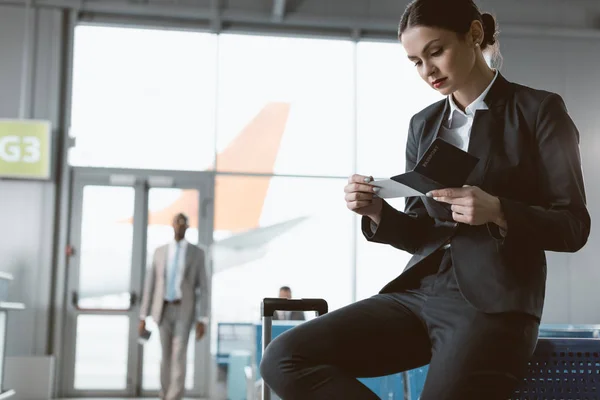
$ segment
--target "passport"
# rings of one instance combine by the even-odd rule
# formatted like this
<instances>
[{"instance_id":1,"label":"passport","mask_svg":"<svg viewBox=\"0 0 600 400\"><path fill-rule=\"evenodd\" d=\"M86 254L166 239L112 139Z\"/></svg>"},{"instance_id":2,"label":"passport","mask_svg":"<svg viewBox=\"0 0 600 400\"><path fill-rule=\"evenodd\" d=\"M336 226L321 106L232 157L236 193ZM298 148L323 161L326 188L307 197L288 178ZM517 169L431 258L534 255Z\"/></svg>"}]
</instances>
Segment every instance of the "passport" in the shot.
<instances>
[{"instance_id":1,"label":"passport","mask_svg":"<svg viewBox=\"0 0 600 400\"><path fill-rule=\"evenodd\" d=\"M418 196L423 196L430 191L438 189L462 187L479 161L478 158L440 138L436 138L420 159L412 171L397 175L388 180L374 181L373 185L381 188L377 195L383 198Z\"/></svg>"},{"instance_id":2,"label":"passport","mask_svg":"<svg viewBox=\"0 0 600 400\"><path fill-rule=\"evenodd\" d=\"M151 331L145 330L141 333L138 338L138 343L142 345L145 345L149 340L151 336Z\"/></svg>"}]
</instances>

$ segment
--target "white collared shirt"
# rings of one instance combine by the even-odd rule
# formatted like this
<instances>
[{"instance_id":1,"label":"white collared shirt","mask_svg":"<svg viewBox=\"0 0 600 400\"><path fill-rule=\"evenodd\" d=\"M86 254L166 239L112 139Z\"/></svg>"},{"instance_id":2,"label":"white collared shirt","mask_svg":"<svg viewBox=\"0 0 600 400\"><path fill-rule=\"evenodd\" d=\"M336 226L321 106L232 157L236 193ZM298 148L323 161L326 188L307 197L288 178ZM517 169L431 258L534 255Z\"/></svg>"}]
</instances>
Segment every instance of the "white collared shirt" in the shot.
<instances>
[{"instance_id":1,"label":"white collared shirt","mask_svg":"<svg viewBox=\"0 0 600 400\"><path fill-rule=\"evenodd\" d=\"M441 126L438 136L446 141L467 152L469 143L470 135L476 110L487 110L488 108L484 100L494 82L498 75L497 69L494 78L485 90L481 93L479 97L466 107L464 112L457 106L453 98L452 94L448 96L450 110L448 118Z\"/></svg>"},{"instance_id":2,"label":"white collared shirt","mask_svg":"<svg viewBox=\"0 0 600 400\"><path fill-rule=\"evenodd\" d=\"M165 276L165 298L167 295L171 282L172 270L176 252L176 246L179 244L180 248L177 266L176 265L177 271L175 277L175 299L181 299L182 295L181 290L181 285L184 274L187 247L188 243L184 238L179 243L174 240L171 241L168 245Z\"/></svg>"}]
</instances>

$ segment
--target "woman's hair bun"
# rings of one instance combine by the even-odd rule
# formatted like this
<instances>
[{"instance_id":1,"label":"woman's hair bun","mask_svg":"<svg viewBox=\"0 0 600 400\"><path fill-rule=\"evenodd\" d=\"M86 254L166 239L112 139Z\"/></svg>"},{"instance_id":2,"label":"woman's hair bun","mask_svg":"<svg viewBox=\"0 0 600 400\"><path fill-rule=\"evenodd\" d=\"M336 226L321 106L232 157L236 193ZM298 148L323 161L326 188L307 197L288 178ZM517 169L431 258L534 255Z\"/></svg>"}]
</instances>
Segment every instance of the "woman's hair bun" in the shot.
<instances>
[{"instance_id":1,"label":"woman's hair bun","mask_svg":"<svg viewBox=\"0 0 600 400\"><path fill-rule=\"evenodd\" d=\"M483 13L481 14L483 25L484 31L484 35L483 44L488 45L494 45L496 41L496 36L497 32L496 27L496 23L495 19L491 14L487 13Z\"/></svg>"}]
</instances>

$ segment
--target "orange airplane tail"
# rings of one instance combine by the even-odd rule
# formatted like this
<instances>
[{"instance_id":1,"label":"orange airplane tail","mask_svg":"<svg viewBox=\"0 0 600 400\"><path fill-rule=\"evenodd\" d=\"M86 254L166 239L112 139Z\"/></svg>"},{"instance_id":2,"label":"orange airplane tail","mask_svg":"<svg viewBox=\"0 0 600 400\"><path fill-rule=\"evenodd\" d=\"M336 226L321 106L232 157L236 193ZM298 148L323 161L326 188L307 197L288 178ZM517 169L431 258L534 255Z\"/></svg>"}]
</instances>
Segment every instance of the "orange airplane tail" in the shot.
<instances>
[{"instance_id":1,"label":"orange airplane tail","mask_svg":"<svg viewBox=\"0 0 600 400\"><path fill-rule=\"evenodd\" d=\"M219 172L235 172L272 174L291 108L289 103L268 103L242 131L216 158L216 164ZM261 177L221 175L215 177L215 212L214 229L235 232L240 232L258 227L271 177ZM199 206L197 192L193 190L183 190L180 197L167 207L149 214L149 224L170 225L174 216L181 211L190 217L190 227L197 227Z\"/></svg>"}]
</instances>

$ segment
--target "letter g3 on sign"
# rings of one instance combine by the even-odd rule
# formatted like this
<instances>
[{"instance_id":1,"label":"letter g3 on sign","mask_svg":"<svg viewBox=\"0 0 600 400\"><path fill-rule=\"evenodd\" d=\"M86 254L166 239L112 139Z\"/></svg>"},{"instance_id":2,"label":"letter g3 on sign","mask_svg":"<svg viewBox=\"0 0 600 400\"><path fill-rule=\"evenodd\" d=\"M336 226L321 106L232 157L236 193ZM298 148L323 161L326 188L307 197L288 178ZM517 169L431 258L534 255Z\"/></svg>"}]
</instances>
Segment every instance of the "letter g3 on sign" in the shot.
<instances>
[{"instance_id":1,"label":"letter g3 on sign","mask_svg":"<svg viewBox=\"0 0 600 400\"><path fill-rule=\"evenodd\" d=\"M6 136L0 138L0 159L6 162L11 163L23 162L28 163L35 163L40 161L41 155L40 150L41 144L39 138L31 136L21 138L17 136Z\"/></svg>"},{"instance_id":2,"label":"letter g3 on sign","mask_svg":"<svg viewBox=\"0 0 600 400\"><path fill-rule=\"evenodd\" d=\"M31 179L50 179L51 151L51 125L48 121L30 120L0 120L0 178Z\"/></svg>"}]
</instances>

